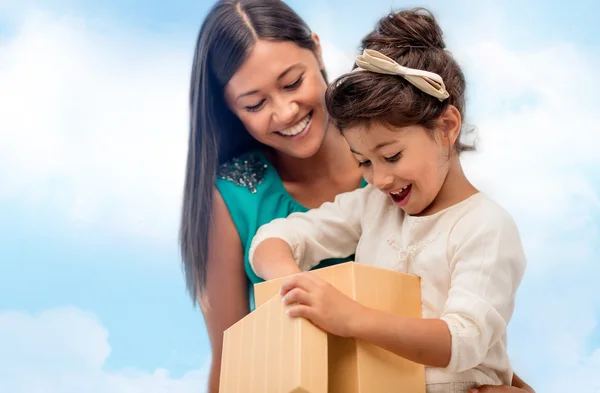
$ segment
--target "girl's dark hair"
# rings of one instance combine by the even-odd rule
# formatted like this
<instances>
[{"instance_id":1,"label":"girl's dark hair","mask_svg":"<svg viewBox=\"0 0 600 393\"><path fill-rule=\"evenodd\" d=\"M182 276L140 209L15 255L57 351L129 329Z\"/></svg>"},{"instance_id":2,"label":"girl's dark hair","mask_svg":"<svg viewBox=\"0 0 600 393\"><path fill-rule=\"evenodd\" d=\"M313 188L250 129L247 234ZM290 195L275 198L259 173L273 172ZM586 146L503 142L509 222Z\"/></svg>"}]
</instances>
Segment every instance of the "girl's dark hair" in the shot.
<instances>
[{"instance_id":1,"label":"girl's dark hair","mask_svg":"<svg viewBox=\"0 0 600 393\"><path fill-rule=\"evenodd\" d=\"M224 87L248 57L250 51L257 40L290 41L305 49L316 52L316 44L306 23L288 6L282 0L220 0L212 7L201 26L194 55L190 91L190 127L182 212L179 237L187 288L194 303L205 287L209 228L211 224L212 192L216 179L216 171L219 164L247 151L258 144L248 133L239 119L227 106L224 96Z\"/></svg>"},{"instance_id":2,"label":"girl's dark hair","mask_svg":"<svg viewBox=\"0 0 600 393\"><path fill-rule=\"evenodd\" d=\"M399 76L367 72L353 72L342 76L331 84L326 93L326 105L332 121L341 131L355 125L376 122L389 126L398 127L421 125L433 133L438 117L451 105L456 107L464 120L466 82L459 65L445 48L442 31L434 17L427 9L416 8L386 15L379 20L374 30L363 38L360 50L371 49L378 51L406 67L424 70L436 73L442 77L450 96L443 102L419 90L403 78ZM473 147L462 144L459 139L456 145L456 151L474 150Z\"/></svg>"}]
</instances>

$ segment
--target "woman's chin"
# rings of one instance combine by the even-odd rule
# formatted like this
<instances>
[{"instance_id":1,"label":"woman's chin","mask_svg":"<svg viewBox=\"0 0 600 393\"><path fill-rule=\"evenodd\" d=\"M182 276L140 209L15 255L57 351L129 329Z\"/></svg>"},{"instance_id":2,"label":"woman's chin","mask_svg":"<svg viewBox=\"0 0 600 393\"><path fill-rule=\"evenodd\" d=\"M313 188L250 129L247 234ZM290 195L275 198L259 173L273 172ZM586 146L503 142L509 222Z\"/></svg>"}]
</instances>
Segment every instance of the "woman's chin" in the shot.
<instances>
[{"instance_id":1,"label":"woman's chin","mask_svg":"<svg viewBox=\"0 0 600 393\"><path fill-rule=\"evenodd\" d=\"M285 140L282 144L280 139L277 144L274 143L270 145L279 153L282 153L294 158L303 159L308 159L316 155L323 145L324 138L323 133L314 133L314 132L301 140L289 139Z\"/></svg>"}]
</instances>

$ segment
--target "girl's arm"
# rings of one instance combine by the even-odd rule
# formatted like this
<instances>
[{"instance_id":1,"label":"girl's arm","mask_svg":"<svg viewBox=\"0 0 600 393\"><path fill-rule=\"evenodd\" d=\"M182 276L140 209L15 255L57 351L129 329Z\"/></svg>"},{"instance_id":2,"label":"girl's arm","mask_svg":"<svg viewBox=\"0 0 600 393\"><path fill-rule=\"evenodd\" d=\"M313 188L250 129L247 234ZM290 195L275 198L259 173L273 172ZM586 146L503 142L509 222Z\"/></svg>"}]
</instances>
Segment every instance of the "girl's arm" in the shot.
<instances>
[{"instance_id":1,"label":"girl's arm","mask_svg":"<svg viewBox=\"0 0 600 393\"><path fill-rule=\"evenodd\" d=\"M358 339L369 342L414 362L432 367L446 368L450 361L452 339L446 323L439 319L420 319L390 314L371 309L365 308L357 322L353 336Z\"/></svg>"},{"instance_id":2,"label":"girl's arm","mask_svg":"<svg viewBox=\"0 0 600 393\"><path fill-rule=\"evenodd\" d=\"M213 224L210 229L209 239L206 288L202 298L198 299L202 310L212 350L212 359L209 376L209 386L208 393L218 393L222 352L223 334L225 330L246 316L249 312L248 281L244 268L242 246L237 231L226 206L219 192L214 189L213 194Z\"/></svg>"},{"instance_id":3,"label":"girl's arm","mask_svg":"<svg viewBox=\"0 0 600 393\"><path fill-rule=\"evenodd\" d=\"M389 314L364 308L359 314L364 323L357 320L352 335L359 339L369 341L408 359L426 365L444 368L454 372L466 371L482 363L489 349L503 337L514 308L514 299L525 268L525 257L516 227L510 218L504 215L486 215L482 223L480 216L467 216L457 223L450 235L450 250L451 286L445 307L439 319L418 319Z\"/></svg>"},{"instance_id":4,"label":"girl's arm","mask_svg":"<svg viewBox=\"0 0 600 393\"><path fill-rule=\"evenodd\" d=\"M371 188L366 188L338 195L333 202L326 202L320 207L304 213L294 213L286 218L276 219L261 227L253 239L249 253L250 263L258 276L267 280L309 270L325 259L347 257L355 253L358 242L362 232L361 220L363 216L363 209L368 203L367 199L372 192Z\"/></svg>"},{"instance_id":5,"label":"girl's arm","mask_svg":"<svg viewBox=\"0 0 600 393\"><path fill-rule=\"evenodd\" d=\"M294 259L292 249L287 242L279 238L268 238L260 243L256 248L252 260L252 264L256 275L267 281L273 279L295 274L300 273L301 269Z\"/></svg>"}]
</instances>

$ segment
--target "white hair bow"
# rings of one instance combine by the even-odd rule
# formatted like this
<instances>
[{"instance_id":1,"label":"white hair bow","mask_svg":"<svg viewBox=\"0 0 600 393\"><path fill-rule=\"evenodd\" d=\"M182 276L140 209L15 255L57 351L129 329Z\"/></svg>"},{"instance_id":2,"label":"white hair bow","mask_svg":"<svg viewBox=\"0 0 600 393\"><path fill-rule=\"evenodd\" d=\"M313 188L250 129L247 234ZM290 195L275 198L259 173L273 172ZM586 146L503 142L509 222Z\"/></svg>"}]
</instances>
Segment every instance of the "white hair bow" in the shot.
<instances>
[{"instance_id":1,"label":"white hair bow","mask_svg":"<svg viewBox=\"0 0 600 393\"><path fill-rule=\"evenodd\" d=\"M353 71L370 71L384 74L397 75L405 78L410 83L422 91L443 101L450 96L446 89L442 78L437 74L431 72L409 68L400 65L390 58L377 51L369 49L365 49L362 54L356 58L356 63L359 68Z\"/></svg>"}]
</instances>

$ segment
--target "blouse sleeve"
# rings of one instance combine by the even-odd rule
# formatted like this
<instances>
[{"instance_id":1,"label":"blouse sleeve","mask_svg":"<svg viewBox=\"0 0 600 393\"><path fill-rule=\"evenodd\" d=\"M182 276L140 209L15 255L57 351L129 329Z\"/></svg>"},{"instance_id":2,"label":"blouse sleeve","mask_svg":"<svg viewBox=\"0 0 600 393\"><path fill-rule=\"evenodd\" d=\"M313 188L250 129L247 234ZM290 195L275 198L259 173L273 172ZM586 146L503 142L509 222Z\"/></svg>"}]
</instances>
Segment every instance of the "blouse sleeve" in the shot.
<instances>
[{"instance_id":1,"label":"blouse sleeve","mask_svg":"<svg viewBox=\"0 0 600 393\"><path fill-rule=\"evenodd\" d=\"M302 213L294 213L285 218L276 219L260 227L252 241L249 253L249 260L252 268L255 248L262 242L270 238L276 238L284 240L292 249L294 259L302 271L309 270L323 260L333 258L342 258L354 254L362 231L361 220L369 191L369 186L351 192L340 194L331 202L326 202L318 208Z\"/></svg>"},{"instance_id":2,"label":"blouse sleeve","mask_svg":"<svg viewBox=\"0 0 600 393\"><path fill-rule=\"evenodd\" d=\"M451 280L449 295L441 319L447 323L452 337L451 359L447 369L453 372L462 372L481 364L489 349L504 336L513 313L515 297L526 267L526 260L517 227L510 216L505 211L474 211L462 218L455 226L450 234L449 245Z\"/></svg>"}]
</instances>

